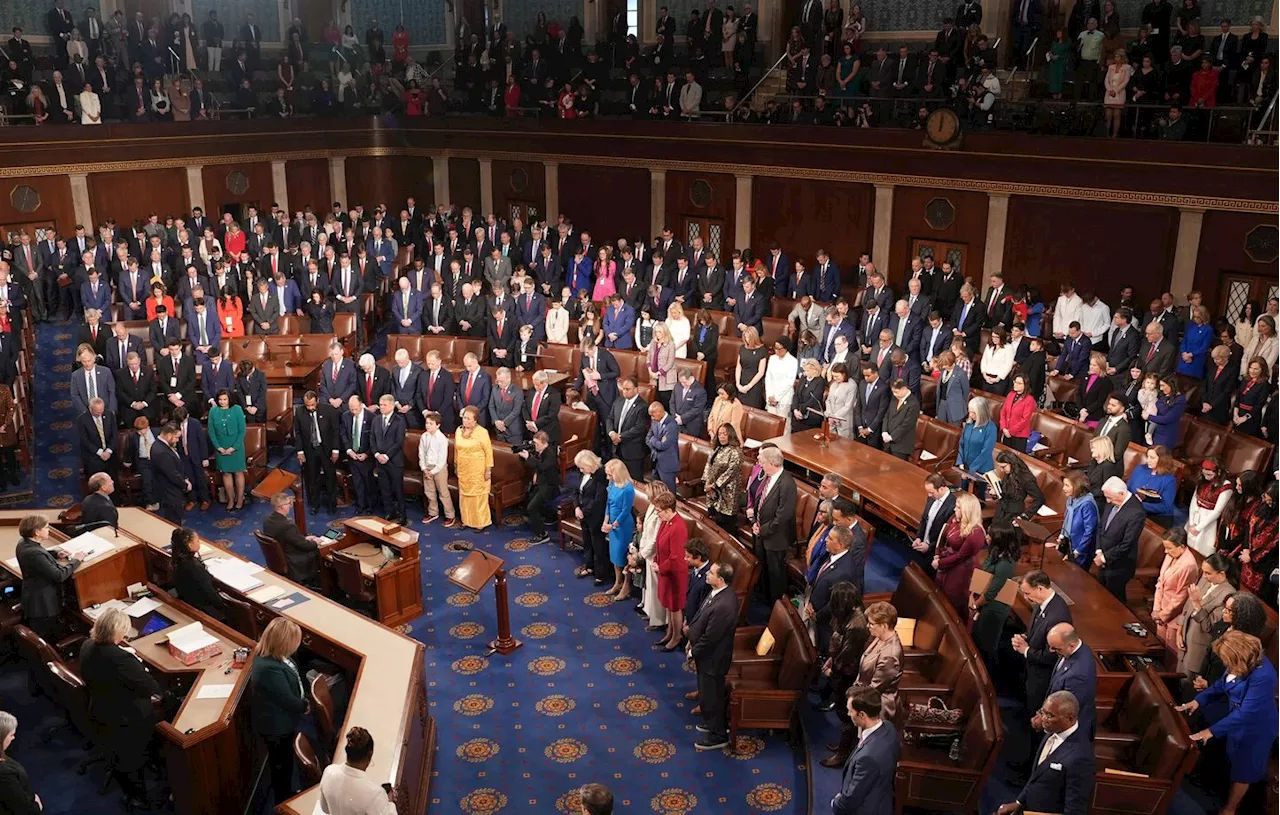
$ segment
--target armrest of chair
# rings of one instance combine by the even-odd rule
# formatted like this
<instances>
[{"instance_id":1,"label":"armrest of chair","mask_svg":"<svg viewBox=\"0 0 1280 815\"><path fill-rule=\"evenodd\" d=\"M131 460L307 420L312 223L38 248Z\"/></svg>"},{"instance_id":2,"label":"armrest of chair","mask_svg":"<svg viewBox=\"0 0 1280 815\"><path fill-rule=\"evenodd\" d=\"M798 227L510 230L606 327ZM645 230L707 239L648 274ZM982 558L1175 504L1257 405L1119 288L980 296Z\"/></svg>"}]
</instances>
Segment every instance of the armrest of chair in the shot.
<instances>
[{"instance_id":1,"label":"armrest of chair","mask_svg":"<svg viewBox=\"0 0 1280 815\"><path fill-rule=\"evenodd\" d=\"M54 645L55 650L65 659L70 660L77 658L78 654L79 646L87 639L87 635L83 633L77 633L68 635L57 641Z\"/></svg>"},{"instance_id":2,"label":"armrest of chair","mask_svg":"<svg viewBox=\"0 0 1280 815\"><path fill-rule=\"evenodd\" d=\"M765 630L765 626L750 626L746 627L740 627L735 630L734 637L734 650L750 648L754 649L754 645Z\"/></svg>"},{"instance_id":3,"label":"armrest of chair","mask_svg":"<svg viewBox=\"0 0 1280 815\"><path fill-rule=\"evenodd\" d=\"M778 675L778 666L782 661L781 656L769 655L762 657L756 657L753 652L751 657L744 659L735 659L730 670L730 676L742 680L771 681Z\"/></svg>"},{"instance_id":4,"label":"armrest of chair","mask_svg":"<svg viewBox=\"0 0 1280 815\"><path fill-rule=\"evenodd\" d=\"M1141 742L1141 736L1137 734L1125 733L1113 731L1097 730L1095 736L1095 743L1100 746L1105 746L1115 749L1121 749L1131 746L1136 745Z\"/></svg>"},{"instance_id":5,"label":"armrest of chair","mask_svg":"<svg viewBox=\"0 0 1280 815\"><path fill-rule=\"evenodd\" d=\"M904 671L913 671L917 673L923 673L922 669L932 664L938 655L936 651L930 650L920 650L918 649L905 651L903 656L902 665Z\"/></svg>"},{"instance_id":6,"label":"armrest of chair","mask_svg":"<svg viewBox=\"0 0 1280 815\"><path fill-rule=\"evenodd\" d=\"M677 496L685 500L695 497L700 496L704 494L704 480L700 477L698 478L684 480L677 482Z\"/></svg>"}]
</instances>

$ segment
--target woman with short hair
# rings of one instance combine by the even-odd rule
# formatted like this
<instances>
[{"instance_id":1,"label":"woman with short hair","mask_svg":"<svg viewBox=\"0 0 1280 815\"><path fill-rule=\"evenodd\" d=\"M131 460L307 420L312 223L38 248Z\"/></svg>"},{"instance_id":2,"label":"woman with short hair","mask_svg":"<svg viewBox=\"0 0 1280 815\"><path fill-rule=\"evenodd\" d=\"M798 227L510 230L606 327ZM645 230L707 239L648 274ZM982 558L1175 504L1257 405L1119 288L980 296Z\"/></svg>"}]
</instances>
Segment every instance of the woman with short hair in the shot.
<instances>
[{"instance_id":1,"label":"woman with short hair","mask_svg":"<svg viewBox=\"0 0 1280 815\"><path fill-rule=\"evenodd\" d=\"M667 636L655 644L655 649L668 652L681 648L684 641L683 628L683 614L688 582L688 567L685 561L685 546L688 540L688 530L685 522L677 510L676 496L669 491L658 494L654 501L660 524L656 539L655 556L657 563L658 593L661 604L667 613Z\"/></svg>"},{"instance_id":2,"label":"woman with short hair","mask_svg":"<svg viewBox=\"0 0 1280 815\"><path fill-rule=\"evenodd\" d=\"M968 419L963 426L957 452L956 466L960 469L979 476L994 468L993 452L996 441L996 425L991 420L987 401L983 398L975 397L968 401ZM985 494L985 485L979 483L980 490Z\"/></svg>"},{"instance_id":3,"label":"woman with short hair","mask_svg":"<svg viewBox=\"0 0 1280 815\"><path fill-rule=\"evenodd\" d=\"M855 686L870 687L881 694L882 718L892 721L897 710L898 700L898 688L902 675L903 648L896 631L898 616L896 608L888 602L881 601L872 604L865 609L870 639L861 657L858 674Z\"/></svg>"},{"instance_id":4,"label":"woman with short hair","mask_svg":"<svg viewBox=\"0 0 1280 815\"><path fill-rule=\"evenodd\" d=\"M289 799L296 791L293 781L294 767L293 741L299 730L302 717L309 707L301 672L293 658L301 643L301 630L297 624L285 617L277 617L266 626L254 650L249 679L251 724L253 734L265 742L272 789L277 806Z\"/></svg>"},{"instance_id":5,"label":"woman with short hair","mask_svg":"<svg viewBox=\"0 0 1280 815\"><path fill-rule=\"evenodd\" d=\"M15 737L18 722L14 715L0 710L0 810L11 815L38 815L43 809L43 805L38 795L32 791L30 780L24 767L8 755L8 750Z\"/></svg>"}]
</instances>

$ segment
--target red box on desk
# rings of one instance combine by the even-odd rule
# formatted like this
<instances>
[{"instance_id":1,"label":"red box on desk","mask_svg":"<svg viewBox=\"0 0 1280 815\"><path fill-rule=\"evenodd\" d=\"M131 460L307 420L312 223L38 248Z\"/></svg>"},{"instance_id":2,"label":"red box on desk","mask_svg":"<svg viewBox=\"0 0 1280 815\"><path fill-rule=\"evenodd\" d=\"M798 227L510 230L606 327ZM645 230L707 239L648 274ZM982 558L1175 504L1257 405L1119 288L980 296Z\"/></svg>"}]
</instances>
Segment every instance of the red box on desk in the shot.
<instances>
[{"instance_id":1,"label":"red box on desk","mask_svg":"<svg viewBox=\"0 0 1280 815\"><path fill-rule=\"evenodd\" d=\"M170 641L168 647L169 653L176 659L186 666L190 666L204 660L218 655L222 653L221 643L215 642L192 651L186 651L177 647Z\"/></svg>"}]
</instances>

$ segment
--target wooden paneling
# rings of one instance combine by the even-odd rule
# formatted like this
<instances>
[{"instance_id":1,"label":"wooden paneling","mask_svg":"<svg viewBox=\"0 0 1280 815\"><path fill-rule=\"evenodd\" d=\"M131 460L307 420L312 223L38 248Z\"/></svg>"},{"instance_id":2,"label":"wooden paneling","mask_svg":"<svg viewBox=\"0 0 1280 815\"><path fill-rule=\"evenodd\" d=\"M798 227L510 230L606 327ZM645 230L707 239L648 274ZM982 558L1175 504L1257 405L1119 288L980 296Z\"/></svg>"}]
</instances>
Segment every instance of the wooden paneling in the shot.
<instances>
[{"instance_id":1,"label":"wooden paneling","mask_svg":"<svg viewBox=\"0 0 1280 815\"><path fill-rule=\"evenodd\" d=\"M538 212L540 220L554 220L555 214L546 213L545 168L541 161L518 161L492 160L492 192L494 209L499 218L507 221L511 220L511 204L522 204L531 206Z\"/></svg>"},{"instance_id":2,"label":"wooden paneling","mask_svg":"<svg viewBox=\"0 0 1280 815\"><path fill-rule=\"evenodd\" d=\"M414 195L420 203L429 201L433 184L431 159L422 157L401 157L376 156L372 157L348 157L345 163L347 191L347 201L343 202L347 209L363 203L366 212L371 214L375 204L386 203L390 212L397 213L403 207L406 197Z\"/></svg>"},{"instance_id":3,"label":"wooden paneling","mask_svg":"<svg viewBox=\"0 0 1280 815\"><path fill-rule=\"evenodd\" d=\"M479 164L477 160L464 158L449 158L449 187L450 201L460 212L463 207L470 207L477 215L481 215L481 198Z\"/></svg>"},{"instance_id":4,"label":"wooden paneling","mask_svg":"<svg viewBox=\"0 0 1280 815\"><path fill-rule=\"evenodd\" d=\"M295 212L309 206L316 212L327 212L332 202L328 160L323 158L315 159L291 160L286 162L285 170L289 209Z\"/></svg>"},{"instance_id":5,"label":"wooden paneling","mask_svg":"<svg viewBox=\"0 0 1280 815\"><path fill-rule=\"evenodd\" d=\"M651 241L654 236L650 236L651 183L648 171L636 168L614 168L561 164L558 170L559 192L559 210L573 219L575 226L587 230L600 241L616 241L617 237L627 236L631 240L641 237ZM548 220L553 220L560 213L548 213Z\"/></svg>"},{"instance_id":6,"label":"wooden paneling","mask_svg":"<svg viewBox=\"0 0 1280 815\"><path fill-rule=\"evenodd\" d=\"M841 268L856 265L859 253L870 250L874 220L874 186L834 182L789 181L784 179L756 178L753 182L751 239L754 255L763 257L775 240L792 260L803 259L812 266L817 249L824 249Z\"/></svg>"},{"instance_id":7,"label":"wooden paneling","mask_svg":"<svg viewBox=\"0 0 1280 815\"><path fill-rule=\"evenodd\" d=\"M683 226L687 218L719 221L723 228L719 254L727 259L734 248L746 248L734 246L736 215L736 179L731 175L723 174L668 171L666 175L666 226L672 229L682 244L689 245ZM695 186L704 181L709 187L709 194L704 206L694 203ZM707 241L708 248L714 248L714 241Z\"/></svg>"},{"instance_id":8,"label":"wooden paneling","mask_svg":"<svg viewBox=\"0 0 1280 815\"><path fill-rule=\"evenodd\" d=\"M6 232L23 227L34 238L34 228L52 223L62 235L72 235L75 224L75 214L69 178L65 176L46 176L8 180L0 186L0 225ZM39 195L40 205L34 212L21 212L13 207L11 201L13 190L21 185L34 188ZM98 231L90 224L84 224L92 235ZM7 241L7 234L2 234L0 238Z\"/></svg>"},{"instance_id":9,"label":"wooden paneling","mask_svg":"<svg viewBox=\"0 0 1280 815\"><path fill-rule=\"evenodd\" d=\"M1059 285L1070 280L1078 291L1093 290L1113 308L1123 285L1132 285L1138 304L1149 302L1168 286L1176 242L1178 215L1172 208L1109 205L1060 199L1014 196L1010 201L1003 268L1007 282L1039 286L1042 298L1049 303L1057 298Z\"/></svg>"},{"instance_id":10,"label":"wooden paneling","mask_svg":"<svg viewBox=\"0 0 1280 815\"><path fill-rule=\"evenodd\" d=\"M211 221L215 221L220 217L223 204L256 204L260 211L268 211L273 198L272 168L270 162L253 162L249 163L205 165L202 170L205 210ZM248 181L247 189L241 193L231 192L227 182L229 175L237 172L243 174Z\"/></svg>"},{"instance_id":11,"label":"wooden paneling","mask_svg":"<svg viewBox=\"0 0 1280 815\"><path fill-rule=\"evenodd\" d=\"M1221 316L1225 305L1220 299L1219 275L1224 272L1238 272L1265 277L1273 283L1278 279L1276 259L1263 263L1253 260L1245 250L1247 236L1256 226L1276 227L1276 218L1267 216L1216 211L1207 211L1204 217L1193 285L1203 293L1205 304L1215 318ZM1175 292L1180 298L1187 292Z\"/></svg>"},{"instance_id":12,"label":"wooden paneling","mask_svg":"<svg viewBox=\"0 0 1280 815\"><path fill-rule=\"evenodd\" d=\"M984 280L986 273L984 265L988 208L988 197L985 193L898 186L894 190L890 253L888 258L872 257L878 269L888 272L887 278L895 292L904 292L914 241L918 239L966 245L966 267L959 271L976 282ZM954 208L954 219L943 229L934 229L926 219L926 209L935 198L944 198ZM1005 269L1010 268L1006 257Z\"/></svg>"},{"instance_id":13,"label":"wooden paneling","mask_svg":"<svg viewBox=\"0 0 1280 815\"><path fill-rule=\"evenodd\" d=\"M145 171L125 171L90 173L87 179L94 218L100 221L112 216L121 225L144 219L152 212L160 216L162 222L166 215L178 216L188 212L190 205L186 172L180 168L157 168Z\"/></svg>"}]
</instances>

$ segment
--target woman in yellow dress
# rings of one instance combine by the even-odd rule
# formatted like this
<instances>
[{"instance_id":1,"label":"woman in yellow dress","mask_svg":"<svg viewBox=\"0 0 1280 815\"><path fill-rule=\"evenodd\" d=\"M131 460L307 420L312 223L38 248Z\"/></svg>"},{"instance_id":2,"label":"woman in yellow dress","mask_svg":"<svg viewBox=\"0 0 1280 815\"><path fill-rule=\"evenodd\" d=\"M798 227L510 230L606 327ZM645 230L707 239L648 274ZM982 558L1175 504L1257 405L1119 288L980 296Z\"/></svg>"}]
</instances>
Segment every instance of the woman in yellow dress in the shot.
<instances>
[{"instance_id":1,"label":"woman in yellow dress","mask_svg":"<svg viewBox=\"0 0 1280 815\"><path fill-rule=\"evenodd\" d=\"M494 462L492 445L487 430L478 424L479 410L473 406L469 406L462 411L462 425L455 432L455 460L459 489L460 517L463 525L475 529L485 529L491 522L488 499L491 491L491 475Z\"/></svg>"}]
</instances>

